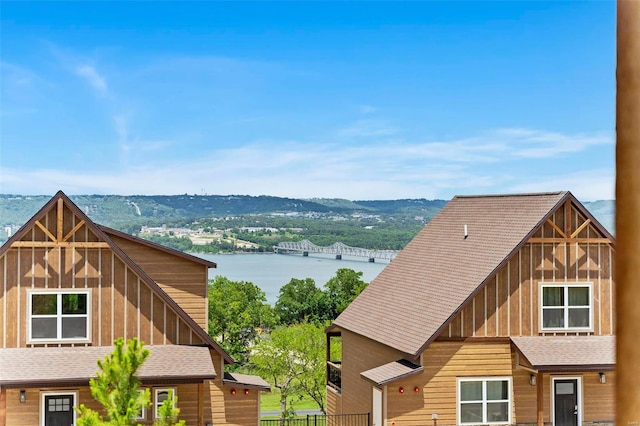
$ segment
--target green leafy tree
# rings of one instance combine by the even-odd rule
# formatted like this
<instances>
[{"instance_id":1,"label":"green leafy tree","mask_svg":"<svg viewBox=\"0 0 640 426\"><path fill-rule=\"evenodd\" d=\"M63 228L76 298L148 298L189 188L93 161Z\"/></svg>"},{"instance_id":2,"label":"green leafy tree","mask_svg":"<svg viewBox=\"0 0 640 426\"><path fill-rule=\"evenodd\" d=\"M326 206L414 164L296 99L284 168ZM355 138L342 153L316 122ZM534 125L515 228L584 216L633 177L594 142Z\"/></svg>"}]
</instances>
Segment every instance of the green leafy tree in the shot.
<instances>
[{"instance_id":1,"label":"green leafy tree","mask_svg":"<svg viewBox=\"0 0 640 426\"><path fill-rule=\"evenodd\" d=\"M180 410L175 406L178 400L177 396L174 396L172 390L169 390L169 395L167 399L165 399L158 409L159 419L154 420L154 426L185 426L185 421L183 420L178 421L178 418Z\"/></svg>"},{"instance_id":2,"label":"green leafy tree","mask_svg":"<svg viewBox=\"0 0 640 426\"><path fill-rule=\"evenodd\" d=\"M321 324L309 323L303 323L275 329L267 338L261 339L252 352L251 359L252 366L259 374L269 378L276 388L280 389L281 399L281 413L285 418L294 414L293 405L296 398L306 394L316 402L321 410L325 413L325 341L324 328Z\"/></svg>"},{"instance_id":3,"label":"green leafy tree","mask_svg":"<svg viewBox=\"0 0 640 426\"><path fill-rule=\"evenodd\" d=\"M322 305L324 306L329 317L324 319L332 320L345 310L348 305L365 289L368 284L361 279L363 273L346 268L342 268L337 271L335 276L333 277L325 284Z\"/></svg>"},{"instance_id":4,"label":"green leafy tree","mask_svg":"<svg viewBox=\"0 0 640 426\"><path fill-rule=\"evenodd\" d=\"M281 287L278 298L275 304L274 308L282 324L291 324L300 323L306 321L316 321L324 319L325 306L323 304L322 290L317 287L314 280L310 278L302 279L291 278L290 282Z\"/></svg>"},{"instance_id":5,"label":"green leafy tree","mask_svg":"<svg viewBox=\"0 0 640 426\"><path fill-rule=\"evenodd\" d=\"M243 281L232 281L224 277L219 276L210 282L208 293L209 307L209 334L219 341L220 345L240 364L245 363L248 356L248 350L255 342L258 328L272 328L276 322L276 318L272 308L267 302L265 293L258 287L252 283Z\"/></svg>"},{"instance_id":6,"label":"green leafy tree","mask_svg":"<svg viewBox=\"0 0 640 426\"><path fill-rule=\"evenodd\" d=\"M124 339L118 338L114 343L115 347L113 352L105 357L103 361L97 360L99 371L96 378L89 379L91 394L104 408L105 416L103 420L99 414L88 408L83 404L75 410L81 415L77 422L78 426L108 425L121 426L127 426L136 424L134 419L142 409L150 404L150 393L148 389L143 392L139 392L140 382L136 374L140 367L149 355L149 350L143 348L143 344L135 338L128 341L125 348Z\"/></svg>"},{"instance_id":7,"label":"green leafy tree","mask_svg":"<svg viewBox=\"0 0 640 426\"><path fill-rule=\"evenodd\" d=\"M139 391L140 381L136 373L150 353L138 339L134 338L127 341L126 346L123 338L118 338L114 343L114 351L102 360L97 361L99 371L96 376L89 381L91 394L103 407L105 414L104 418L97 412L88 408L83 404L75 409L79 416L75 423L79 426L130 426L138 424L135 419L142 410L150 405L150 390ZM174 407L176 400L170 395L163 405L168 404L171 409L160 410L160 417L153 425L162 426L185 426L184 421L176 421L180 410Z\"/></svg>"}]
</instances>

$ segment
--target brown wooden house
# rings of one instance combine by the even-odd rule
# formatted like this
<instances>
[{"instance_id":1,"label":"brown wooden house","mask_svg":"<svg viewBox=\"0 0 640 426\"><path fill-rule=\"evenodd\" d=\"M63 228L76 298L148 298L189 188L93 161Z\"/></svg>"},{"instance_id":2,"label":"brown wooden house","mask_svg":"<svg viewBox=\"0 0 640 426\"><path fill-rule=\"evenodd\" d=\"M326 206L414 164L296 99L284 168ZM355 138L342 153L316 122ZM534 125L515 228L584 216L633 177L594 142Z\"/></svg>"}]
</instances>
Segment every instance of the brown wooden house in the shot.
<instances>
[{"instance_id":1,"label":"brown wooden house","mask_svg":"<svg viewBox=\"0 0 640 426\"><path fill-rule=\"evenodd\" d=\"M208 315L207 296L208 270L216 264L93 223L67 196L60 191L0 249L0 425L28 426L75 425L74 407L82 403L96 410L101 408L90 396L88 381L97 371L96 361L111 352L113 341L119 337L126 339L138 337L152 353L140 371L143 387L151 389L152 405L140 414L140 424L152 424L157 408L172 390L178 398L180 417L190 425L258 425L260 392L270 388L260 377L225 373L225 365L234 361L207 333Z\"/></svg>"},{"instance_id":2,"label":"brown wooden house","mask_svg":"<svg viewBox=\"0 0 640 426\"><path fill-rule=\"evenodd\" d=\"M374 426L494 424L545 424L557 426L614 422L615 342L614 306L615 290L614 268L615 240L569 191L553 193L494 196L460 196L453 198L338 318L327 332L329 344L341 339L341 358L328 359L327 407L331 414L371 412Z\"/></svg>"}]
</instances>

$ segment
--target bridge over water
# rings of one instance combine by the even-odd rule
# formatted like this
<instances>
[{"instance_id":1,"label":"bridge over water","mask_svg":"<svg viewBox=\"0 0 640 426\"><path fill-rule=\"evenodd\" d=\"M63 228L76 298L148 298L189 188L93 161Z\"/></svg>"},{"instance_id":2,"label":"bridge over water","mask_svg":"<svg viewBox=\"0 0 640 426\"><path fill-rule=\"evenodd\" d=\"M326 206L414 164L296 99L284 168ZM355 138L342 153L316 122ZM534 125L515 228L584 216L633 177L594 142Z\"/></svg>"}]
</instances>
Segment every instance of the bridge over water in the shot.
<instances>
[{"instance_id":1,"label":"bridge over water","mask_svg":"<svg viewBox=\"0 0 640 426\"><path fill-rule=\"evenodd\" d=\"M362 257L368 258L369 262L375 262L375 259L391 260L400 252L391 250L372 250L356 247L350 247L341 242L337 242L330 246L319 246L314 244L307 240L297 242L280 242L276 248L276 252L280 254L297 253L302 253L303 256L307 256L311 253L318 253L335 255L336 259L341 259L343 255Z\"/></svg>"}]
</instances>

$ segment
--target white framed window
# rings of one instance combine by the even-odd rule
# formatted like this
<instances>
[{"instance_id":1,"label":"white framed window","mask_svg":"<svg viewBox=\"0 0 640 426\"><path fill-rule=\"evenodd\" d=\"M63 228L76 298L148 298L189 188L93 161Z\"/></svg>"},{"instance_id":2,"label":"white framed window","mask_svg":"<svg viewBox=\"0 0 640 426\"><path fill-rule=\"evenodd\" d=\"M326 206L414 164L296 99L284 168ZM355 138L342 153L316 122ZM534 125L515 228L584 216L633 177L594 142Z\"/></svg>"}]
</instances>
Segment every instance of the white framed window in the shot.
<instances>
[{"instance_id":1,"label":"white framed window","mask_svg":"<svg viewBox=\"0 0 640 426\"><path fill-rule=\"evenodd\" d=\"M135 420L146 420L146 414L147 410L146 406L143 405L140 410L138 414L135 418ZM146 389L139 389L138 392L144 394L145 390Z\"/></svg>"},{"instance_id":2,"label":"white framed window","mask_svg":"<svg viewBox=\"0 0 640 426\"><path fill-rule=\"evenodd\" d=\"M37 290L28 292L28 318L29 342L72 341L90 341L90 317L91 293L89 289L57 289L55 290Z\"/></svg>"},{"instance_id":3,"label":"white framed window","mask_svg":"<svg viewBox=\"0 0 640 426\"><path fill-rule=\"evenodd\" d=\"M477 378L459 378L457 383L458 385L458 424L507 424L511 423L511 378L507 377L487 377Z\"/></svg>"},{"instance_id":4,"label":"white framed window","mask_svg":"<svg viewBox=\"0 0 640 426\"><path fill-rule=\"evenodd\" d=\"M156 419L159 418L159 409L162 404L171 396L174 398L173 403L175 408L175 397L177 396L175 388L154 388L154 415Z\"/></svg>"},{"instance_id":5,"label":"white framed window","mask_svg":"<svg viewBox=\"0 0 640 426\"><path fill-rule=\"evenodd\" d=\"M592 283L542 283L540 287L540 304L541 308L540 323L541 331L592 330L592 318L593 314L592 301Z\"/></svg>"}]
</instances>

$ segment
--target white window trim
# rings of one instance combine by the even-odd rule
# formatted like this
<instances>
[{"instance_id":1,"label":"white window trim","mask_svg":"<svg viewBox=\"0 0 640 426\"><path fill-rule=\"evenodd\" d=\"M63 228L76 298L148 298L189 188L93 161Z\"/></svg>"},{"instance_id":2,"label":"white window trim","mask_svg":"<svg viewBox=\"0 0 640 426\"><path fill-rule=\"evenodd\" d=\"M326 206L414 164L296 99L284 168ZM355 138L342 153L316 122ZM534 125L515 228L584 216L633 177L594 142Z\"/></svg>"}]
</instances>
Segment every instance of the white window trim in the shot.
<instances>
[{"instance_id":1,"label":"white window trim","mask_svg":"<svg viewBox=\"0 0 640 426\"><path fill-rule=\"evenodd\" d=\"M589 332L593 331L593 317L594 313L593 292L593 282L540 282L539 289L539 329L543 332L567 332L574 331ZM561 287L565 289L565 305L562 307L564 311L564 319L565 327L544 327L543 312L543 287ZM569 327L568 324L568 289L570 287L588 287L589 291L589 326L585 327Z\"/></svg>"},{"instance_id":2,"label":"white window trim","mask_svg":"<svg viewBox=\"0 0 640 426\"><path fill-rule=\"evenodd\" d=\"M147 407L143 405L141 408L141 416L133 418L136 420L146 420L147 408ZM145 392L145 388L141 388L137 391L140 393L144 393Z\"/></svg>"},{"instance_id":3,"label":"white window trim","mask_svg":"<svg viewBox=\"0 0 640 426\"><path fill-rule=\"evenodd\" d=\"M54 289L29 289L27 292L27 325L28 333L27 337L28 343L59 343L63 342L78 343L87 343L91 342L91 318L92 294L91 289L81 288L73 288L63 289L58 288ZM54 294L58 295L67 294L87 294L87 337L74 339L64 338L32 338L32 296L41 294ZM62 332L61 322L62 320L62 314L60 310L56 315L58 323L57 328L60 337ZM61 308L61 297L59 297L58 306L59 311Z\"/></svg>"},{"instance_id":4,"label":"white window trim","mask_svg":"<svg viewBox=\"0 0 640 426\"><path fill-rule=\"evenodd\" d=\"M72 390L68 391L40 391L40 426L45 426L45 396L58 396L73 395L74 398L71 410L73 414L73 425L75 425L76 419L76 411L72 408L79 406L78 394L80 393L76 390Z\"/></svg>"},{"instance_id":5,"label":"white window trim","mask_svg":"<svg viewBox=\"0 0 640 426\"><path fill-rule=\"evenodd\" d=\"M513 399L512 394L513 392L512 377L508 376L487 376L485 377L461 377L457 378L456 403L456 408L457 424L460 425L483 424L490 424L494 425L501 424L512 424ZM478 381L482 382L491 381L507 381L508 385L508 421L502 422L471 423L462 423L461 418L461 412L460 408L462 403L461 398L461 382L469 382L472 381ZM483 419L486 415L486 399L483 399Z\"/></svg>"},{"instance_id":6,"label":"white window trim","mask_svg":"<svg viewBox=\"0 0 640 426\"><path fill-rule=\"evenodd\" d=\"M577 424L580 425L582 424L582 413L583 409L582 396L582 376L551 376L551 388L550 392L551 398L550 405L551 403L551 418L552 426L555 426L555 381L560 380L577 380L577 393L578 415Z\"/></svg>"},{"instance_id":7,"label":"white window trim","mask_svg":"<svg viewBox=\"0 0 640 426\"><path fill-rule=\"evenodd\" d=\"M158 393L166 391L171 392L172 392L172 396L174 399L173 407L175 408L175 399L177 395L177 391L176 388L170 387L166 388L154 388L153 406L154 408L154 419L159 419L158 410L162 403L158 403L157 396L158 398Z\"/></svg>"}]
</instances>

